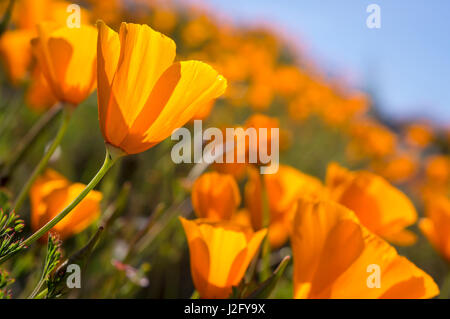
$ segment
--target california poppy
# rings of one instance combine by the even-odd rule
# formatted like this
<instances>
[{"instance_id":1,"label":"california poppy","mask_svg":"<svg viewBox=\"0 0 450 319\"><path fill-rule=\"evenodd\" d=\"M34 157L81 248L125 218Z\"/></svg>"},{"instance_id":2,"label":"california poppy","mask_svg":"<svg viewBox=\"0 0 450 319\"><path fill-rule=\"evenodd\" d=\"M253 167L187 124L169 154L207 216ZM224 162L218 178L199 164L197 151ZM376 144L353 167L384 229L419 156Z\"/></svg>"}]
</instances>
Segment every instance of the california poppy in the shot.
<instances>
[{"instance_id":1,"label":"california poppy","mask_svg":"<svg viewBox=\"0 0 450 319\"><path fill-rule=\"evenodd\" d=\"M412 146L423 148L427 147L432 141L434 137L434 133L432 128L430 125L418 123L414 123L407 126L405 130L405 134L406 142Z\"/></svg>"},{"instance_id":2,"label":"california poppy","mask_svg":"<svg viewBox=\"0 0 450 319\"><path fill-rule=\"evenodd\" d=\"M38 26L38 37L32 40L33 51L36 57L40 67L55 97L61 102L68 103L75 106L79 104L89 96L96 87L96 51L97 31L94 27L83 25L79 28L59 27L50 23L45 23Z\"/></svg>"},{"instance_id":3,"label":"california poppy","mask_svg":"<svg viewBox=\"0 0 450 319\"><path fill-rule=\"evenodd\" d=\"M299 171L292 167L284 165L280 165L279 170L276 174L270 174L266 175L262 178L257 169L253 168L249 168L249 179L245 187L245 197L246 205L250 213L252 224L255 230L261 229L264 225L264 190L267 197L267 201L269 213L268 228L268 236L271 246L275 248L282 246L288 239L291 228L293 215L297 207L297 202L300 196L305 197L317 197L326 196L326 192L320 180Z\"/></svg>"},{"instance_id":4,"label":"california poppy","mask_svg":"<svg viewBox=\"0 0 450 319\"><path fill-rule=\"evenodd\" d=\"M145 25L122 23L119 34L100 21L97 25L99 30L98 47L98 102L100 126L106 142L128 154L133 154L143 152L168 137L173 131L186 123L203 107L211 100L224 93L226 86L226 80L207 64L197 61L173 62L175 57L175 43L169 38Z\"/></svg>"},{"instance_id":5,"label":"california poppy","mask_svg":"<svg viewBox=\"0 0 450 319\"><path fill-rule=\"evenodd\" d=\"M431 298L439 294L438 287L431 277L404 257L398 255L395 249L386 242L362 226L353 212L346 208L334 202L328 201L301 200L295 215L291 240L294 258L294 298L331 299L361 298L368 299L378 298L382 299L413 298Z\"/></svg>"},{"instance_id":6,"label":"california poppy","mask_svg":"<svg viewBox=\"0 0 450 319\"><path fill-rule=\"evenodd\" d=\"M0 56L10 79L12 83L16 85L25 79L28 74L29 68L32 63L32 50L30 41L36 36L36 25L45 22L51 22L61 27L65 25L68 17L67 10L69 2L58 0L18 0L13 11L12 21L16 29L6 31L0 39ZM82 23L86 23L89 19L89 13L85 10L81 10L81 19Z\"/></svg>"},{"instance_id":7,"label":"california poppy","mask_svg":"<svg viewBox=\"0 0 450 319\"><path fill-rule=\"evenodd\" d=\"M233 176L225 174L220 174L216 172L209 172L211 173L206 173L199 177L195 182L192 189L192 203L197 216L200 218L206 218L214 220L229 220L239 205L241 200L238 186Z\"/></svg>"},{"instance_id":8,"label":"california poppy","mask_svg":"<svg viewBox=\"0 0 450 319\"><path fill-rule=\"evenodd\" d=\"M4 33L0 39L0 56L2 60L2 63L7 72L8 77L13 84L19 84L25 77L32 59L30 42L35 32L28 30L11 30Z\"/></svg>"},{"instance_id":9,"label":"california poppy","mask_svg":"<svg viewBox=\"0 0 450 319\"><path fill-rule=\"evenodd\" d=\"M428 195L426 206L426 217L421 219L418 226L438 252L450 263L450 200L444 196L440 195Z\"/></svg>"},{"instance_id":10,"label":"california poppy","mask_svg":"<svg viewBox=\"0 0 450 319\"><path fill-rule=\"evenodd\" d=\"M54 217L79 195L86 186L79 183L71 183L64 177L55 171L48 169L44 174L37 179L30 190L31 208L31 228L35 231L43 226ZM72 213L56 225L52 230L59 234L62 239L75 235L83 230L99 217L100 213L100 202L102 198L102 194L97 191L91 191L88 196L81 201L72 212Z\"/></svg>"},{"instance_id":11,"label":"california poppy","mask_svg":"<svg viewBox=\"0 0 450 319\"><path fill-rule=\"evenodd\" d=\"M426 172L427 181L434 184L446 184L450 183L450 156L442 155L431 155L426 161L425 174Z\"/></svg>"},{"instance_id":12,"label":"california poppy","mask_svg":"<svg viewBox=\"0 0 450 319\"><path fill-rule=\"evenodd\" d=\"M412 245L416 240L415 234L404 228L415 223L417 219L417 213L412 203L408 197L399 190L390 184L383 178L367 171L351 172L335 163L331 163L328 167L326 180L326 184L332 199L355 212L363 225L376 234L394 243L401 245Z\"/></svg>"},{"instance_id":13,"label":"california poppy","mask_svg":"<svg viewBox=\"0 0 450 319\"><path fill-rule=\"evenodd\" d=\"M230 222L213 222L202 219L190 221L180 217L181 222L185 231L189 247L191 271L192 277L195 287L202 298L227 298L231 294L233 286L237 286L242 279L251 261L255 256L262 241L266 233L266 230L262 230L255 233L250 229Z\"/></svg>"},{"instance_id":14,"label":"california poppy","mask_svg":"<svg viewBox=\"0 0 450 319\"><path fill-rule=\"evenodd\" d=\"M38 112L44 111L50 108L55 105L57 101L52 92L46 80L39 67L35 67L33 71L31 76L32 80L30 85L27 89L26 94L26 101L28 106L32 109Z\"/></svg>"}]
</instances>

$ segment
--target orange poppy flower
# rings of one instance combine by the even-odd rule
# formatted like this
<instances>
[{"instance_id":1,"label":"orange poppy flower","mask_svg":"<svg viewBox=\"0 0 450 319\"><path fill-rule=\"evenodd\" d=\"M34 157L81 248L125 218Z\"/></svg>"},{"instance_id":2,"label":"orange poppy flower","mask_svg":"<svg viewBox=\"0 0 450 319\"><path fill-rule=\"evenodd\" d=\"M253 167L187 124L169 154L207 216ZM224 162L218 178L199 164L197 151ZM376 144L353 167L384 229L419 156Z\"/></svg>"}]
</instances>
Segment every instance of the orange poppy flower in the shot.
<instances>
[{"instance_id":1,"label":"orange poppy flower","mask_svg":"<svg viewBox=\"0 0 450 319\"><path fill-rule=\"evenodd\" d=\"M251 218L250 213L247 209L240 209L234 214L233 215L231 219L232 222L240 225L246 227L252 228Z\"/></svg>"},{"instance_id":2,"label":"orange poppy flower","mask_svg":"<svg viewBox=\"0 0 450 319\"><path fill-rule=\"evenodd\" d=\"M277 93L283 96L293 96L300 91L305 84L306 78L304 74L300 70L300 69L294 66L283 65L278 67L275 72L274 77L274 81L273 81L275 89Z\"/></svg>"},{"instance_id":3,"label":"orange poppy flower","mask_svg":"<svg viewBox=\"0 0 450 319\"><path fill-rule=\"evenodd\" d=\"M63 27L59 28L52 24L41 24L38 28L38 37L32 40L33 51L36 57L40 67L54 95L59 101L71 104L76 106L88 97L96 87L96 51L97 31L94 27L83 25L79 28L73 28Z\"/></svg>"},{"instance_id":4,"label":"orange poppy flower","mask_svg":"<svg viewBox=\"0 0 450 319\"><path fill-rule=\"evenodd\" d=\"M412 146L423 148L427 147L432 141L434 137L434 134L431 126L424 124L416 123L408 126L405 128L406 141Z\"/></svg>"},{"instance_id":5,"label":"orange poppy flower","mask_svg":"<svg viewBox=\"0 0 450 319\"><path fill-rule=\"evenodd\" d=\"M267 110L270 106L274 98L274 91L272 86L267 79L263 80L258 80L253 82L250 86L247 93L247 98L250 105L254 110Z\"/></svg>"},{"instance_id":6,"label":"orange poppy flower","mask_svg":"<svg viewBox=\"0 0 450 319\"><path fill-rule=\"evenodd\" d=\"M258 155L258 163L259 161L259 154L271 154L272 133L272 129L280 128L279 120L276 118L267 116L262 114L256 113L249 117L244 125L246 129L253 128L257 131L256 136L255 145L248 145L248 151ZM263 134L261 129L265 129L267 133L266 137Z\"/></svg>"},{"instance_id":7,"label":"orange poppy flower","mask_svg":"<svg viewBox=\"0 0 450 319\"><path fill-rule=\"evenodd\" d=\"M450 200L444 196L438 195L428 195L426 206L426 217L421 219L419 223L419 227L437 251L441 253L444 258L450 263Z\"/></svg>"},{"instance_id":8,"label":"orange poppy flower","mask_svg":"<svg viewBox=\"0 0 450 319\"><path fill-rule=\"evenodd\" d=\"M394 183L401 183L405 182L409 180L415 176L418 170L418 163L417 158L415 158L414 154L397 154L391 157L382 160L374 161L372 164L373 170L384 177L388 180Z\"/></svg>"},{"instance_id":9,"label":"orange poppy flower","mask_svg":"<svg viewBox=\"0 0 450 319\"><path fill-rule=\"evenodd\" d=\"M192 202L195 213L200 218L207 218L213 220L229 220L239 205L241 200L238 186L232 175L228 175L212 172L204 174L197 179L194 184L192 190Z\"/></svg>"},{"instance_id":10,"label":"orange poppy flower","mask_svg":"<svg viewBox=\"0 0 450 319\"><path fill-rule=\"evenodd\" d=\"M376 234L390 241L400 245L412 245L416 240L415 234L404 228L415 223L417 219L417 213L413 205L406 195L394 187L381 177L366 171L351 172L335 163L331 163L328 167L326 181L332 199L355 212L363 225Z\"/></svg>"},{"instance_id":11,"label":"orange poppy flower","mask_svg":"<svg viewBox=\"0 0 450 319\"><path fill-rule=\"evenodd\" d=\"M226 80L207 64L197 61L188 61L173 63L175 56L175 43L169 38L144 25L122 23L119 35L100 21L98 25L99 32L98 45L98 100L100 127L106 142L130 155L142 152L157 144L169 136L173 131L186 123L209 101L223 94L226 88Z\"/></svg>"},{"instance_id":12,"label":"orange poppy flower","mask_svg":"<svg viewBox=\"0 0 450 319\"><path fill-rule=\"evenodd\" d=\"M35 231L42 227L65 208L69 204L82 192L86 185L78 183L71 183L60 174L50 169L48 169L44 174L37 179L31 188L30 192L31 206L31 228ZM100 202L102 198L102 194L97 191L91 191L70 214L55 226L52 230L58 233L62 239L72 236L82 231L100 216Z\"/></svg>"},{"instance_id":13,"label":"orange poppy flower","mask_svg":"<svg viewBox=\"0 0 450 319\"><path fill-rule=\"evenodd\" d=\"M445 184L450 182L450 156L440 155L434 155L427 158L426 165L426 175L427 179L430 183L439 184Z\"/></svg>"},{"instance_id":14,"label":"orange poppy flower","mask_svg":"<svg viewBox=\"0 0 450 319\"><path fill-rule=\"evenodd\" d=\"M23 29L34 30L39 23L49 21L53 21L57 23L61 26L65 24L70 13L67 12L67 8L71 3L67 1L57 0L17 0L16 6L14 9L12 19L19 29ZM83 9L81 11L81 19L82 23L86 23L89 18L89 13Z\"/></svg>"},{"instance_id":15,"label":"orange poppy flower","mask_svg":"<svg viewBox=\"0 0 450 319\"><path fill-rule=\"evenodd\" d=\"M57 101L48 85L46 80L39 67L35 67L34 71L32 73L32 80L26 92L26 101L28 106L32 109L38 112L44 111L50 108L55 105Z\"/></svg>"},{"instance_id":16,"label":"orange poppy flower","mask_svg":"<svg viewBox=\"0 0 450 319\"><path fill-rule=\"evenodd\" d=\"M366 299L431 298L439 294L439 288L431 277L404 257L398 255L395 249L382 239L373 234L360 224L354 213L339 204L328 201L300 201L298 209L295 215L291 239L294 261L294 298L326 299L333 298L339 299L362 298Z\"/></svg>"},{"instance_id":17,"label":"orange poppy flower","mask_svg":"<svg viewBox=\"0 0 450 319\"><path fill-rule=\"evenodd\" d=\"M212 222L204 219L190 221L180 217L181 222L185 231L189 247L191 271L192 277L195 287L202 298L226 298L231 294L233 286L239 285L251 261L255 256L262 241L266 234L266 230L262 230L254 233L248 228L229 222Z\"/></svg>"},{"instance_id":18,"label":"orange poppy flower","mask_svg":"<svg viewBox=\"0 0 450 319\"><path fill-rule=\"evenodd\" d=\"M14 30L12 31L6 31L0 39L0 54L4 67L11 82L16 85L20 83L25 77L32 59L31 47L30 42L34 35L34 32L27 30Z\"/></svg>"},{"instance_id":19,"label":"orange poppy flower","mask_svg":"<svg viewBox=\"0 0 450 319\"><path fill-rule=\"evenodd\" d=\"M153 13L151 19L151 25L157 30L165 34L169 34L173 32L177 25L177 21L178 19L177 14L174 10L170 9L161 8L155 7L153 9Z\"/></svg>"},{"instance_id":20,"label":"orange poppy flower","mask_svg":"<svg viewBox=\"0 0 450 319\"><path fill-rule=\"evenodd\" d=\"M349 128L349 133L352 140L349 146L349 153L357 158L366 156L380 158L393 154L397 146L397 136L387 127L377 122L370 119L363 119L358 121L352 122Z\"/></svg>"},{"instance_id":21,"label":"orange poppy flower","mask_svg":"<svg viewBox=\"0 0 450 319\"><path fill-rule=\"evenodd\" d=\"M16 30L6 31L4 35L0 38L0 55L11 82L15 85L19 84L26 76L30 65L32 61L32 54L31 41L36 35L35 29L37 24L47 21L51 21L61 26L65 24L68 16L67 9L69 3L64 1L44 0L18 0L13 11L13 15L12 19L17 28ZM82 22L88 21L89 15L86 10L82 10L81 17Z\"/></svg>"},{"instance_id":22,"label":"orange poppy flower","mask_svg":"<svg viewBox=\"0 0 450 319\"><path fill-rule=\"evenodd\" d=\"M300 196L305 197L315 197L326 196L324 188L319 180L311 176L305 174L289 166L284 165L280 165L279 170L276 174L272 174L264 175L264 179L262 180L258 170L254 168L249 168L249 179L245 187L245 197L246 205L250 213L253 228L256 230L263 228L263 214L264 210L263 201L263 187L265 186L268 201L269 217L268 236L271 246L275 248L282 246L288 239L292 223L292 218L297 206L297 201Z\"/></svg>"}]
</instances>

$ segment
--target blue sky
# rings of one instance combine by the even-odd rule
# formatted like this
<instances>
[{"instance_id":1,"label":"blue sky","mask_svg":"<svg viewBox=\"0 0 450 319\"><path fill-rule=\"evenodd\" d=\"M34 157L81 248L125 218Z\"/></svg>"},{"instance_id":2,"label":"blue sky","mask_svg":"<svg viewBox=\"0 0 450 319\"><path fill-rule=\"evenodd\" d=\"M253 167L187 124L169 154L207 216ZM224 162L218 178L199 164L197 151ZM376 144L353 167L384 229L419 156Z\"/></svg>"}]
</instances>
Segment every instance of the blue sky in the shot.
<instances>
[{"instance_id":1,"label":"blue sky","mask_svg":"<svg viewBox=\"0 0 450 319\"><path fill-rule=\"evenodd\" d=\"M351 75L355 83L375 90L383 107L382 112L389 116L402 117L424 116L442 124L450 125L450 0L413 0L340 0L203 0L211 7L219 10L237 22L262 21L270 21L286 30L296 39L307 46L307 54L326 71L335 74ZM365 26L368 15L366 7L373 2L381 7L381 29L370 29Z\"/></svg>"}]
</instances>

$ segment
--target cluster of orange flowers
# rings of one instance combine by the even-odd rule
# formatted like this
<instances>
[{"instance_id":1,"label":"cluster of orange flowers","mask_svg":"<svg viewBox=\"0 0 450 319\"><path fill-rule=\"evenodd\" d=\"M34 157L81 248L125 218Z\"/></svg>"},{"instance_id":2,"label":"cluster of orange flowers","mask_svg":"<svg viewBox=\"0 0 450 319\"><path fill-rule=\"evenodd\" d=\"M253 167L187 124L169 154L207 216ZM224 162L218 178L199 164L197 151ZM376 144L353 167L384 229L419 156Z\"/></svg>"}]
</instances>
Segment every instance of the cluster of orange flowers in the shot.
<instances>
[{"instance_id":1,"label":"cluster of orange flowers","mask_svg":"<svg viewBox=\"0 0 450 319\"><path fill-rule=\"evenodd\" d=\"M27 104L35 110L44 111L59 102L76 107L97 89L100 128L107 146L122 155L142 153L165 139L175 130L192 120L212 117L215 99L223 95L219 103L248 118L243 127L279 127L286 119L271 116L275 109L295 125L302 125L308 118L317 117L329 126L342 132L349 140L347 154L349 163L366 163L367 170L350 171L336 163L329 163L324 182L287 165L281 165L277 174L261 176L256 166L248 164L214 164L211 171L200 176L192 186L192 206L199 220L180 219L189 245L192 280L202 298L227 298L241 281L266 238L273 251L290 243L294 260L293 272L294 294L295 298L431 298L439 294L439 288L431 277L397 252L391 245L413 245L418 237L407 228L417 223L419 216L411 200L392 183L402 183L426 202L426 217L419 221L419 227L435 248L450 262L450 155L444 155L441 144L449 146L450 138L428 125L416 123L396 132L370 114L370 98L361 92L353 92L326 79L309 64L291 52L287 53L280 38L266 29L242 30L227 24L220 25L201 9L190 8L183 14L170 4L142 0L126 5L120 1L83 1L82 27L72 29L65 26L67 2L60 0L18 0L12 27L0 39L0 56L12 84L20 85L27 81ZM32 209L31 226L37 230L55 216L80 193L85 185L70 182L54 171L48 169L33 185L30 196ZM101 193L93 191L64 219L53 228L64 238L79 233L100 216ZM381 273L381 289L372 289L367 284L369 265L379 265ZM289 150L293 137L288 128L281 126L280 150ZM176 44L169 36L179 40L182 62L176 61ZM146 24L119 23L123 18ZM96 28L90 24L97 19L102 19ZM117 33L106 24L120 28Z\"/></svg>"}]
</instances>

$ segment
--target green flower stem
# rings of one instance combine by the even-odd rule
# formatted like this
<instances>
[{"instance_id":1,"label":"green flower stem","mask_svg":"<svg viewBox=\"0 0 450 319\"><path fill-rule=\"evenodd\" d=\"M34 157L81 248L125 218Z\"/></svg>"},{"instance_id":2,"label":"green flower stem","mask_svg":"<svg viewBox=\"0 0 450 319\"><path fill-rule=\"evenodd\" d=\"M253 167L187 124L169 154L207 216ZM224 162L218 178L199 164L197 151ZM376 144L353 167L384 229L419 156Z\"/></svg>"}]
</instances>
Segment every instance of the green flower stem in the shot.
<instances>
[{"instance_id":1,"label":"green flower stem","mask_svg":"<svg viewBox=\"0 0 450 319\"><path fill-rule=\"evenodd\" d=\"M10 0L8 6L0 23L0 37L7 29L12 15L13 7L14 9L15 0Z\"/></svg>"},{"instance_id":2,"label":"green flower stem","mask_svg":"<svg viewBox=\"0 0 450 319\"><path fill-rule=\"evenodd\" d=\"M62 109L62 104L58 104L51 108L44 114L40 117L38 121L34 124L28 132L19 142L14 152L7 161L5 166L0 174L0 178L8 178L11 174L14 169L24 156L26 152L50 123L55 119Z\"/></svg>"},{"instance_id":3,"label":"green flower stem","mask_svg":"<svg viewBox=\"0 0 450 319\"><path fill-rule=\"evenodd\" d=\"M70 120L72 111L69 106L64 106L62 123L53 142L52 143L42 159L34 170L19 194L14 204L13 208L16 212L19 210L26 198L32 185L45 168L47 166L48 162L60 143L67 130Z\"/></svg>"},{"instance_id":4,"label":"green flower stem","mask_svg":"<svg viewBox=\"0 0 450 319\"><path fill-rule=\"evenodd\" d=\"M262 270L260 276L261 281L263 281L270 277L271 273L271 260L270 262L271 255L271 251L269 239L268 234L267 234L263 242L262 249ZM270 211L269 200L264 178L262 180L262 196L263 206L262 204L263 212L262 210L263 218L263 228L268 229L270 222Z\"/></svg>"},{"instance_id":5,"label":"green flower stem","mask_svg":"<svg viewBox=\"0 0 450 319\"><path fill-rule=\"evenodd\" d=\"M28 246L45 234L71 212L88 194L100 181L111 167L113 166L115 162L107 150L103 165L94 177L79 195L62 211L50 221L40 229L23 242L21 246Z\"/></svg>"},{"instance_id":6,"label":"green flower stem","mask_svg":"<svg viewBox=\"0 0 450 319\"><path fill-rule=\"evenodd\" d=\"M103 165L94 177L79 195L62 211L46 224L29 237L24 241L22 242L17 251L19 251L23 248L27 247L33 243L45 234L50 230L73 210L88 194L100 181L108 171L114 164L120 156L115 156L115 154L111 154L107 148L105 159ZM0 264L10 258L13 254L0 258Z\"/></svg>"}]
</instances>

